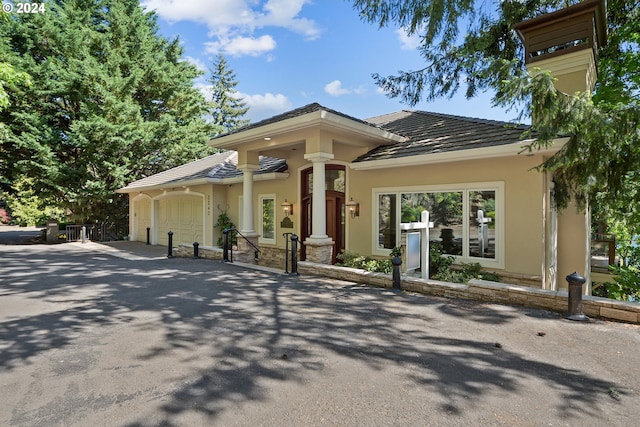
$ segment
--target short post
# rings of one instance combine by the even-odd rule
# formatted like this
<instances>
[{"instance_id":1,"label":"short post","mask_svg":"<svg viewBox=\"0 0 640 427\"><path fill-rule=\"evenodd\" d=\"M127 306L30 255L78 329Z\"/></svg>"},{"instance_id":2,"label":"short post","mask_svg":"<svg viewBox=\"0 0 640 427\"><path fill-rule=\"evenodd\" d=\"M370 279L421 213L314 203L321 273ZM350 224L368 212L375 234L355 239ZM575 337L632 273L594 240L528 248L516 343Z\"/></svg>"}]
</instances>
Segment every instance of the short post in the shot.
<instances>
[{"instance_id":1,"label":"short post","mask_svg":"<svg viewBox=\"0 0 640 427\"><path fill-rule=\"evenodd\" d=\"M297 259L298 237L296 234L292 234L291 237L292 246L291 249L292 253L291 254L291 274L294 274L298 275L297 266Z\"/></svg>"},{"instance_id":2,"label":"short post","mask_svg":"<svg viewBox=\"0 0 640 427\"><path fill-rule=\"evenodd\" d=\"M173 240L173 233L174 232L170 231L168 233L168 253L167 257L170 258L174 257L173 256L172 250Z\"/></svg>"},{"instance_id":3,"label":"short post","mask_svg":"<svg viewBox=\"0 0 640 427\"><path fill-rule=\"evenodd\" d=\"M146 245L150 245L150 227L147 227L146 230Z\"/></svg>"},{"instance_id":4,"label":"short post","mask_svg":"<svg viewBox=\"0 0 640 427\"><path fill-rule=\"evenodd\" d=\"M582 313L582 287L586 280L586 279L575 272L565 277L569 286L568 309L569 313L567 319L579 321L583 321L588 320L588 317Z\"/></svg>"},{"instance_id":5,"label":"short post","mask_svg":"<svg viewBox=\"0 0 640 427\"><path fill-rule=\"evenodd\" d=\"M199 244L197 241L193 243L194 254L193 259L199 259Z\"/></svg>"},{"instance_id":6,"label":"short post","mask_svg":"<svg viewBox=\"0 0 640 427\"><path fill-rule=\"evenodd\" d=\"M83 244L87 242L87 239L86 226L83 225L81 228L81 240Z\"/></svg>"},{"instance_id":7,"label":"short post","mask_svg":"<svg viewBox=\"0 0 640 427\"><path fill-rule=\"evenodd\" d=\"M223 262L230 262L229 255L229 232L231 231L231 227L223 230Z\"/></svg>"},{"instance_id":8,"label":"short post","mask_svg":"<svg viewBox=\"0 0 640 427\"><path fill-rule=\"evenodd\" d=\"M288 232L282 234L285 239L285 273L289 273L288 269L289 261L289 236L293 234L294 233Z\"/></svg>"},{"instance_id":9,"label":"short post","mask_svg":"<svg viewBox=\"0 0 640 427\"><path fill-rule=\"evenodd\" d=\"M402 260L400 256L394 256L392 259L392 272L393 288L396 289L400 290L401 288L400 280L401 278L400 269L401 263L402 265Z\"/></svg>"}]
</instances>

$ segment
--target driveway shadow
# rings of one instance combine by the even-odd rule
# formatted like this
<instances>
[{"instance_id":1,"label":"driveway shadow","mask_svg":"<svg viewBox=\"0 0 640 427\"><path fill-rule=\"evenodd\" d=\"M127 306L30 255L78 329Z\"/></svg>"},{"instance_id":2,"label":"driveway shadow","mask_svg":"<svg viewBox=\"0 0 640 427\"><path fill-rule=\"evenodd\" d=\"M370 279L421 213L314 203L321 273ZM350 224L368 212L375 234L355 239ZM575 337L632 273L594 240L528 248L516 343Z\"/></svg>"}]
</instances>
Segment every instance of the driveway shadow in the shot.
<instances>
[{"instance_id":1,"label":"driveway shadow","mask_svg":"<svg viewBox=\"0 0 640 427\"><path fill-rule=\"evenodd\" d=\"M179 425L178 416L195 411L213 421L224 411L241 402L269 400L269 390L264 387L265 380L303 382L310 373L322 373L328 355L338 355L358 362L375 371L381 371L390 366L401 368L407 382L421 390L439 396L442 414L461 414L473 406L461 407L460 401L481 402L483 397L495 394L521 392L527 381L543 384L561 397L555 401L553 409L567 422L600 418L602 401L614 384L603 377L594 376L577 369L568 369L496 346L496 342L471 333L461 338L459 331L472 325L499 326L519 321L520 316L479 303L441 299L357 285L346 285L322 278L287 276L244 270L218 262L177 259L133 263L105 256L37 251L27 258L24 254L2 253L0 264L5 278L0 288L0 297L20 297L44 304L65 304L65 309L13 316L0 323L0 342L5 343L0 358L0 372L7 372L50 350L73 346L86 330L98 326L123 325L132 320L134 312L153 312L162 326L163 338L138 356L138 362L171 356L178 349L184 352L176 364L189 364L189 349L207 347L214 361L192 372L193 378L171 394L161 408L162 426ZM139 419L128 426L157 425L157 421ZM552 321L558 317L544 314L539 317Z\"/></svg>"}]
</instances>

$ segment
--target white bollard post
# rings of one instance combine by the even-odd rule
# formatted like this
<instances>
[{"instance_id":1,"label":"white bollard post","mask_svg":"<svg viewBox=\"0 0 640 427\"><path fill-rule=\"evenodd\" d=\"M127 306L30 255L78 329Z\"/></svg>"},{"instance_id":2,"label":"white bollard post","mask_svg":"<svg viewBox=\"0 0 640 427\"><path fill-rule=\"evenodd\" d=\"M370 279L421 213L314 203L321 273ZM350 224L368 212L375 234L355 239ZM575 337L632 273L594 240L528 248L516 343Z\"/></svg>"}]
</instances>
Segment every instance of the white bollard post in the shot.
<instances>
[{"instance_id":1,"label":"white bollard post","mask_svg":"<svg viewBox=\"0 0 640 427\"><path fill-rule=\"evenodd\" d=\"M86 226L82 226L81 231L81 236L82 242L83 244L87 242L86 233Z\"/></svg>"}]
</instances>

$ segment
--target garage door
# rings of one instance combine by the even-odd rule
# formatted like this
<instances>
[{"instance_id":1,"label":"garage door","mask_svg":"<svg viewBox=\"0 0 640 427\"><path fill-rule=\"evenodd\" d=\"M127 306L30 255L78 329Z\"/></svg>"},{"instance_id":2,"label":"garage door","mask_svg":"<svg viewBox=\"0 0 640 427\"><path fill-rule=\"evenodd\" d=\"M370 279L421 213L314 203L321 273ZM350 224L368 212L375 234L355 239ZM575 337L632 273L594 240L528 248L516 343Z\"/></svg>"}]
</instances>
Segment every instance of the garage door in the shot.
<instances>
[{"instance_id":1,"label":"garage door","mask_svg":"<svg viewBox=\"0 0 640 427\"><path fill-rule=\"evenodd\" d=\"M146 242L146 231L147 227L151 227L151 201L149 198L145 198L135 201L134 202L134 240Z\"/></svg>"},{"instance_id":2,"label":"garage door","mask_svg":"<svg viewBox=\"0 0 640 427\"><path fill-rule=\"evenodd\" d=\"M188 244L192 244L196 241L203 245L203 198L195 196L178 196L159 200L158 205L158 243L162 245L168 245L168 232L173 231L173 245L176 246L183 243Z\"/></svg>"}]
</instances>

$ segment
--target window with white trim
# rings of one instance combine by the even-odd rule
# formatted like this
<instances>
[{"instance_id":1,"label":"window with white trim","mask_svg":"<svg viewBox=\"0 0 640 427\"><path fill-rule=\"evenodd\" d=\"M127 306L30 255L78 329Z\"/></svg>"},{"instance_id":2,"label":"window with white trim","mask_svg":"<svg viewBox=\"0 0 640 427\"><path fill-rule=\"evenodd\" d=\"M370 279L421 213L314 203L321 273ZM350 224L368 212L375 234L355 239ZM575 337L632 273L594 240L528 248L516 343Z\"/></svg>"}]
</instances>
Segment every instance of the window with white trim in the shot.
<instances>
[{"instance_id":1,"label":"window with white trim","mask_svg":"<svg viewBox=\"0 0 640 427\"><path fill-rule=\"evenodd\" d=\"M488 267L504 268L504 216L504 184L500 182L457 184L453 186L432 186L374 189L373 193L375 210L374 215L374 244L373 253L377 255L387 255L392 248L400 244L400 222L419 222L423 210L429 211L430 221L434 223L434 228L429 230L430 245L438 245L444 253L454 256L460 262L477 262Z\"/></svg>"},{"instance_id":2,"label":"window with white trim","mask_svg":"<svg viewBox=\"0 0 640 427\"><path fill-rule=\"evenodd\" d=\"M271 194L271 195L259 195L260 219L259 241L262 243L275 244L276 242L275 234L276 222L276 212L275 195Z\"/></svg>"}]
</instances>

